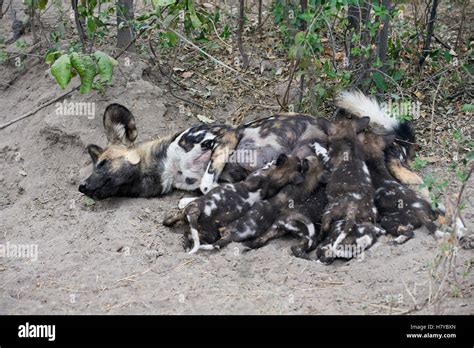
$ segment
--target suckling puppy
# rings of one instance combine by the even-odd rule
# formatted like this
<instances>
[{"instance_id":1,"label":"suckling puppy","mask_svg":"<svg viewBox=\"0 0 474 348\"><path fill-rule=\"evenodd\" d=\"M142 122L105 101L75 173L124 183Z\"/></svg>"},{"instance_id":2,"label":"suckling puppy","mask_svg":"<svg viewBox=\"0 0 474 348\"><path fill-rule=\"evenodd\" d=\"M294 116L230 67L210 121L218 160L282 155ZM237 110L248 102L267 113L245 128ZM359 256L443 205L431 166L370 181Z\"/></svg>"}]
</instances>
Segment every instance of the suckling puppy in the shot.
<instances>
[{"instance_id":1,"label":"suckling puppy","mask_svg":"<svg viewBox=\"0 0 474 348\"><path fill-rule=\"evenodd\" d=\"M308 199L315 189L324 173L324 166L320 160L315 156L310 156L302 160L302 173L304 176L304 181L300 183L291 183L282 188L279 193L270 199L261 201L256 204L245 214L240 218L221 228L220 231L222 237L214 244L215 248L220 248L233 241L239 242L253 238L257 238L263 234L268 235L267 229L272 229L275 222L279 220L279 213L292 207L296 211L301 204ZM314 226L310 228L314 231ZM315 234L314 232L309 234ZM257 239L257 242L261 240Z\"/></svg>"},{"instance_id":2,"label":"suckling puppy","mask_svg":"<svg viewBox=\"0 0 474 348\"><path fill-rule=\"evenodd\" d=\"M403 243L414 236L414 229L421 227L423 224L432 233L436 232L437 227L433 221L437 218L437 213L434 211L429 203L414 191L395 180L387 168L385 159L384 150L394 141L394 135L388 135L385 136L372 133L360 133L358 137L363 147L367 165L371 174L372 181L375 189L375 203L380 214L379 223L387 232L395 237L394 241L397 243Z\"/></svg>"},{"instance_id":3,"label":"suckling puppy","mask_svg":"<svg viewBox=\"0 0 474 348\"><path fill-rule=\"evenodd\" d=\"M346 235L356 222L375 221L376 211L373 201L373 195L374 191L372 185L369 171L364 162L364 156L360 142L357 137L357 133L360 133L368 124L369 118L354 119L356 120L341 119L327 125L326 129L328 134L329 148L328 154L329 158L328 165L330 171L326 190L328 198L328 204L322 218L322 232L328 232L333 221L346 220L346 225L344 229Z\"/></svg>"},{"instance_id":4,"label":"suckling puppy","mask_svg":"<svg viewBox=\"0 0 474 348\"><path fill-rule=\"evenodd\" d=\"M385 230L377 226L370 222L364 222L355 224L350 230L347 236L342 233L346 223L343 219L332 223L328 235L322 243L318 245L316 252L316 257L318 261L327 264L331 262L336 258L350 259L357 256L363 255L364 250L368 249L376 240L378 236L385 234Z\"/></svg>"},{"instance_id":5,"label":"suckling puppy","mask_svg":"<svg viewBox=\"0 0 474 348\"><path fill-rule=\"evenodd\" d=\"M300 203L295 204L293 207L288 206L284 208L278 217L269 229L265 233L258 237L244 243L247 248L252 249L261 247L271 240L290 233L300 239L298 243L292 246L291 250L294 255L298 257L308 259L308 253L316 247L319 240L320 223L322 213L327 203L326 190L325 185L318 185L315 191L312 192L309 198Z\"/></svg>"},{"instance_id":6,"label":"suckling puppy","mask_svg":"<svg viewBox=\"0 0 474 348\"><path fill-rule=\"evenodd\" d=\"M296 183L304 181L301 172L301 162L297 157L281 154L276 161L271 162L263 168L252 173L243 181L232 184L226 184L216 187L203 196L196 198L185 207L183 211L176 215L168 218L163 222L165 226L171 226L182 219L188 221L193 242L193 247L190 253L194 253L200 249L213 249L213 245L200 245L200 239L211 244L219 238L219 228L238 218L244 214L256 203L274 195L287 183Z\"/></svg>"}]
</instances>

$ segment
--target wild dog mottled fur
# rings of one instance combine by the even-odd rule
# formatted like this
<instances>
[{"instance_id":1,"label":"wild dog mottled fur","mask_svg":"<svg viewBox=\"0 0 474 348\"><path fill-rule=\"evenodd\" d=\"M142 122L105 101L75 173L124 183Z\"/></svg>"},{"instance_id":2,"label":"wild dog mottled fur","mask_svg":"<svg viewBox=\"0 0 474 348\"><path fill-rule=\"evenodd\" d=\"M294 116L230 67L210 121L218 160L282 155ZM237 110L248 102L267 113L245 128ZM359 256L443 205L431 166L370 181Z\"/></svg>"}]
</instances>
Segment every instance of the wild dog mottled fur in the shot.
<instances>
[{"instance_id":1,"label":"wild dog mottled fur","mask_svg":"<svg viewBox=\"0 0 474 348\"><path fill-rule=\"evenodd\" d=\"M164 225L171 226L180 220L186 219L189 224L191 235L193 242L193 247L190 253L194 253L198 250L214 249L212 245L201 245L201 240L207 243L214 243L219 237L219 228L238 218L244 214L256 203L274 195L284 186L288 183L297 183L303 180L301 173L301 163L298 157L281 154L276 161L271 162L266 166L250 174L244 181L233 184L224 184L211 190L205 195L197 198L188 204L183 211L175 216L165 219Z\"/></svg>"},{"instance_id":2,"label":"wild dog mottled fur","mask_svg":"<svg viewBox=\"0 0 474 348\"><path fill-rule=\"evenodd\" d=\"M387 232L395 237L395 242L402 243L415 236L413 230L424 225L432 233L436 232L437 228L433 221L436 219L436 213L428 202L415 192L397 181L388 170L385 162L384 149L392 143L394 136L384 136L371 133L362 133L358 135L363 147L367 165L370 171L375 190L375 203L379 211L380 215L379 223Z\"/></svg>"},{"instance_id":3,"label":"wild dog mottled fur","mask_svg":"<svg viewBox=\"0 0 474 348\"><path fill-rule=\"evenodd\" d=\"M354 120L341 119L327 126L328 133L329 147L328 155L329 157L329 168L330 172L327 187L328 204L322 218L322 232L328 232L332 221L345 220L347 225L347 232L356 222L375 221L376 211L373 202L373 189L368 169L364 162L364 158L360 142L357 137L357 133L361 132L368 124L369 118L363 118Z\"/></svg>"},{"instance_id":4,"label":"wild dog mottled fur","mask_svg":"<svg viewBox=\"0 0 474 348\"><path fill-rule=\"evenodd\" d=\"M326 190L325 185L319 185L311 194L309 198L291 207L288 206L282 210L279 216L269 229L263 234L254 239L244 243L247 248L252 249L261 247L271 240L287 234L292 234L301 240L290 248L292 252L297 257L308 259L308 253L316 247L320 237L320 226L321 216L327 203Z\"/></svg>"},{"instance_id":5,"label":"wild dog mottled fur","mask_svg":"<svg viewBox=\"0 0 474 348\"><path fill-rule=\"evenodd\" d=\"M374 192L369 171L364 161L364 152L356 135L366 128L369 122L369 118L361 118L356 120L339 119L331 123L328 122L325 128L328 135L328 152L329 160L328 165L330 172L326 189L328 202L322 217L321 232L325 241L319 249L327 245L333 249L351 233L358 231L357 224L368 222L375 223L377 212L374 203ZM334 228L334 224L343 224L342 229ZM330 261L331 257L327 257L324 261Z\"/></svg>"},{"instance_id":6,"label":"wild dog mottled fur","mask_svg":"<svg viewBox=\"0 0 474 348\"><path fill-rule=\"evenodd\" d=\"M316 257L318 261L328 264L334 260L334 258L343 258L348 259L362 255L364 251L373 245L379 235L385 234L386 231L370 222L365 222L354 224L346 237L343 232L346 223L344 220L340 220L333 223L330 228L328 235L318 246L316 253Z\"/></svg>"},{"instance_id":7,"label":"wild dog mottled fur","mask_svg":"<svg viewBox=\"0 0 474 348\"><path fill-rule=\"evenodd\" d=\"M270 199L261 201L256 204L244 216L219 229L222 237L213 245L217 248L221 248L234 240L239 242L250 239L256 238L265 233L279 218L279 213L285 210L297 210L297 206L308 199L317 186L324 172L324 165L314 156L310 156L302 160L302 172L305 180L301 183L291 183L282 188L279 193ZM292 209L286 208L291 207Z\"/></svg>"}]
</instances>

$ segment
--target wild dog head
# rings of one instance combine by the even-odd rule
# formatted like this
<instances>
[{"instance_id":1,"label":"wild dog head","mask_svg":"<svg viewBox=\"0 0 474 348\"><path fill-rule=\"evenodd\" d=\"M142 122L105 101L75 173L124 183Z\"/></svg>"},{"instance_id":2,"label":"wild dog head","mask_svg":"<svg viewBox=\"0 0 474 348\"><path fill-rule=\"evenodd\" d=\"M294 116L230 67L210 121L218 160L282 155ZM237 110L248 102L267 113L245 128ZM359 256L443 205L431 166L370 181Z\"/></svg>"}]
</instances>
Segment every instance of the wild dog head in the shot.
<instances>
[{"instance_id":1,"label":"wild dog head","mask_svg":"<svg viewBox=\"0 0 474 348\"><path fill-rule=\"evenodd\" d=\"M263 196L268 197L272 196L277 193L280 189L282 187L289 183L298 184L304 182L304 177L301 172L302 168L302 163L298 157L284 154L280 154L276 160L269 163L262 168L254 172L245 180L249 191L255 191L262 188Z\"/></svg>"},{"instance_id":2,"label":"wild dog head","mask_svg":"<svg viewBox=\"0 0 474 348\"><path fill-rule=\"evenodd\" d=\"M391 145L395 139L395 134L383 135L377 134L370 132L360 132L357 137L362 145L363 151L366 159L383 159L385 155L384 153L385 149Z\"/></svg>"},{"instance_id":3,"label":"wild dog head","mask_svg":"<svg viewBox=\"0 0 474 348\"><path fill-rule=\"evenodd\" d=\"M362 117L353 119L339 118L331 122L321 118L319 121L319 125L328 136L328 154L330 161L332 167L336 167L343 162L351 161L354 157L361 158L363 154L357 135L360 133L369 125L370 119L369 117Z\"/></svg>"},{"instance_id":4,"label":"wild dog head","mask_svg":"<svg viewBox=\"0 0 474 348\"><path fill-rule=\"evenodd\" d=\"M135 124L134 118L131 112L123 106L118 104L111 104L106 109L103 118L103 124L108 143L105 148L92 144L87 146L87 150L93 162L93 172L87 179L80 184L79 191L95 199L102 199L114 196L132 196L139 194L134 192L134 187L141 175L140 165L141 157L138 149L134 147L134 142L138 134Z\"/></svg>"}]
</instances>

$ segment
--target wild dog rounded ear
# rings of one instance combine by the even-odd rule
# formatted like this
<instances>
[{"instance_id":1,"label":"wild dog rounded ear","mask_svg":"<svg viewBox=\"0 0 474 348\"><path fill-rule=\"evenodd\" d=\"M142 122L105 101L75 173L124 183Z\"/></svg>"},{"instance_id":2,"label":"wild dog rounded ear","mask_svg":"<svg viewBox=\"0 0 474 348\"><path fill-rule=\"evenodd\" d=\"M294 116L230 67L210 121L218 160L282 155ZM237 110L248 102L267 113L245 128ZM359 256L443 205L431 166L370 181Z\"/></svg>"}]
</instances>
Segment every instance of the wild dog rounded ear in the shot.
<instances>
[{"instance_id":1,"label":"wild dog rounded ear","mask_svg":"<svg viewBox=\"0 0 474 348\"><path fill-rule=\"evenodd\" d=\"M125 157L125 158L130 164L135 165L139 163L140 161L140 157L139 153L135 150L130 150Z\"/></svg>"},{"instance_id":2,"label":"wild dog rounded ear","mask_svg":"<svg viewBox=\"0 0 474 348\"><path fill-rule=\"evenodd\" d=\"M283 165L286 161L288 157L287 156L287 155L282 153L282 155L281 153L277 159L276 164L276 166L279 166Z\"/></svg>"},{"instance_id":3,"label":"wild dog rounded ear","mask_svg":"<svg viewBox=\"0 0 474 348\"><path fill-rule=\"evenodd\" d=\"M132 113L125 107L119 104L114 103L109 105L104 112L103 121L104 128L108 142L111 144L121 144L129 146L134 142L138 134L135 123L135 119Z\"/></svg>"},{"instance_id":4,"label":"wild dog rounded ear","mask_svg":"<svg viewBox=\"0 0 474 348\"><path fill-rule=\"evenodd\" d=\"M306 173L309 169L309 162L307 158L306 158L301 161L301 171L302 173Z\"/></svg>"},{"instance_id":5,"label":"wild dog rounded ear","mask_svg":"<svg viewBox=\"0 0 474 348\"><path fill-rule=\"evenodd\" d=\"M291 183L295 185L299 185L299 184L303 183L305 178L304 177L301 173L297 172L291 177L290 182Z\"/></svg>"},{"instance_id":6,"label":"wild dog rounded ear","mask_svg":"<svg viewBox=\"0 0 474 348\"><path fill-rule=\"evenodd\" d=\"M330 121L326 119L321 117L322 118L318 118L317 121L318 126L327 134L329 134L329 132L331 125L331 121Z\"/></svg>"},{"instance_id":7,"label":"wild dog rounded ear","mask_svg":"<svg viewBox=\"0 0 474 348\"><path fill-rule=\"evenodd\" d=\"M86 148L94 164L96 163L99 157L104 151L102 148L96 145L92 144L90 144Z\"/></svg>"},{"instance_id":8,"label":"wild dog rounded ear","mask_svg":"<svg viewBox=\"0 0 474 348\"><path fill-rule=\"evenodd\" d=\"M358 119L357 118L355 122L356 126L356 133L360 133L361 132L367 128L370 122L370 117L366 116Z\"/></svg>"}]
</instances>

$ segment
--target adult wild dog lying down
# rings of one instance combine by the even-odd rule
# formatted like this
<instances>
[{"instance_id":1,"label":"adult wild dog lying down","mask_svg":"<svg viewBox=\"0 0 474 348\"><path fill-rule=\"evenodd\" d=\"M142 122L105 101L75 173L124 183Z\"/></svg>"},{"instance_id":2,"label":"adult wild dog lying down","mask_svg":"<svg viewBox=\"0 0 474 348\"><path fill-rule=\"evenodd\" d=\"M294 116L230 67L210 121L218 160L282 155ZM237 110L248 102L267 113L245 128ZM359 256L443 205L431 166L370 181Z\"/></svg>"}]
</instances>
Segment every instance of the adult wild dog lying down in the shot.
<instances>
[{"instance_id":1,"label":"adult wild dog lying down","mask_svg":"<svg viewBox=\"0 0 474 348\"><path fill-rule=\"evenodd\" d=\"M196 198L185 207L183 211L174 216L165 219L164 225L171 226L180 221L187 220L193 242L193 247L190 253L194 253L200 249L213 249L213 245L201 245L201 240L212 244L219 236L217 230L242 216L258 202L274 195L284 186L289 183L297 184L303 182L303 177L301 173L301 161L295 156L288 156L281 154L276 161L272 161L266 166L252 173L243 181L233 184L229 183L216 187L203 196Z\"/></svg>"},{"instance_id":2,"label":"adult wild dog lying down","mask_svg":"<svg viewBox=\"0 0 474 348\"><path fill-rule=\"evenodd\" d=\"M367 165L370 171L375 190L375 202L380 214L379 223L387 232L395 237L394 241L397 243L403 243L414 236L414 229L418 228L424 225L431 233L435 233L437 228L433 221L437 219L437 214L426 200L409 188L396 181L387 169L384 156L384 151L387 146L393 142L394 136L392 135L384 136L371 133L362 133L358 135L363 147Z\"/></svg>"},{"instance_id":3,"label":"adult wild dog lying down","mask_svg":"<svg viewBox=\"0 0 474 348\"><path fill-rule=\"evenodd\" d=\"M268 237L275 230L280 227L273 227L274 223L279 220L279 215L286 207L290 206L295 209L303 202L307 200L318 185L321 178L324 173L324 167L317 157L310 156L302 160L301 167L301 171L304 176L304 182L291 182L285 186L273 197L256 203L248 212L232 222L220 228L221 238L214 244L214 248L221 248L229 243L233 241L239 242L264 235ZM311 222L305 220L311 232L315 231L314 226L309 226ZM309 233L313 238L314 233Z\"/></svg>"},{"instance_id":4,"label":"adult wild dog lying down","mask_svg":"<svg viewBox=\"0 0 474 348\"><path fill-rule=\"evenodd\" d=\"M321 147L326 148L327 136L321 128L322 119L302 114L279 114L251 122L237 127L203 124L191 127L180 133L167 137L140 143L135 142L138 135L135 118L127 108L118 104L111 104L106 108L103 119L103 123L108 142L105 148L90 144L87 148L93 163L93 173L79 185L79 191L95 199L103 199L115 196L142 197L154 197L164 195L175 189L179 189L192 191L199 188L205 193L215 186L218 182L233 182L241 180L270 161L276 159L279 154L295 155L302 159L314 153L310 146L317 142ZM338 105L359 117L369 115L371 124L378 123L388 131L400 128L400 124L382 113L377 103L359 92L343 92L338 100ZM417 177L414 173L403 167L403 159L393 157L393 164L389 165L389 170L401 181L414 180L411 176ZM389 149L395 149L395 145L391 145Z\"/></svg>"}]
</instances>

